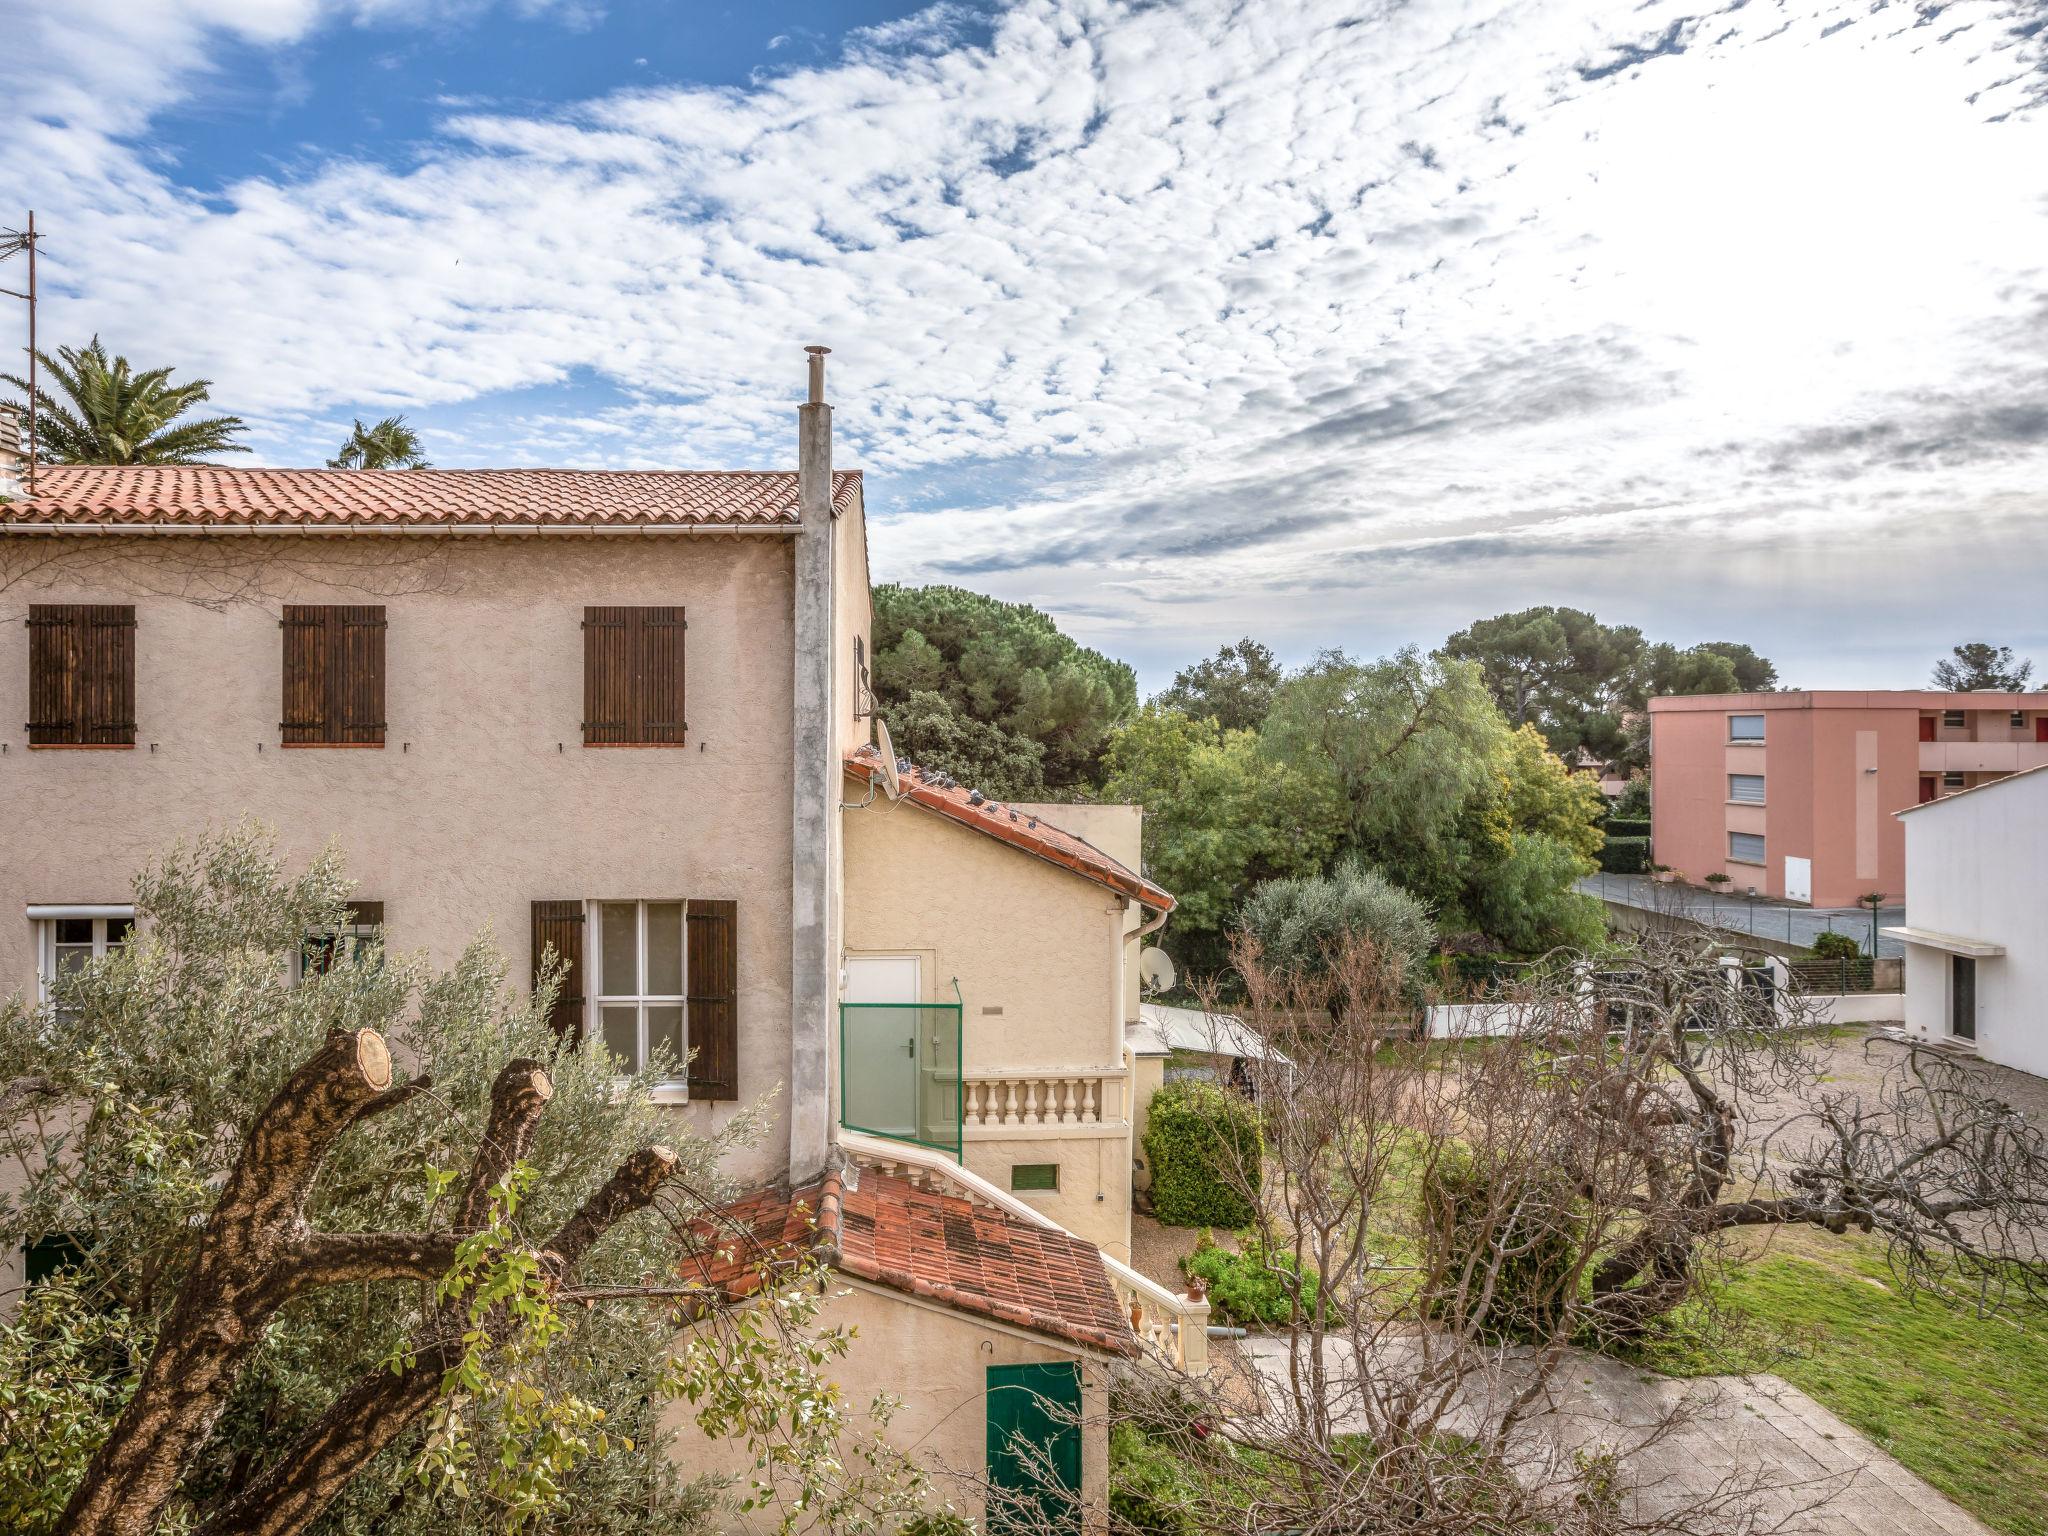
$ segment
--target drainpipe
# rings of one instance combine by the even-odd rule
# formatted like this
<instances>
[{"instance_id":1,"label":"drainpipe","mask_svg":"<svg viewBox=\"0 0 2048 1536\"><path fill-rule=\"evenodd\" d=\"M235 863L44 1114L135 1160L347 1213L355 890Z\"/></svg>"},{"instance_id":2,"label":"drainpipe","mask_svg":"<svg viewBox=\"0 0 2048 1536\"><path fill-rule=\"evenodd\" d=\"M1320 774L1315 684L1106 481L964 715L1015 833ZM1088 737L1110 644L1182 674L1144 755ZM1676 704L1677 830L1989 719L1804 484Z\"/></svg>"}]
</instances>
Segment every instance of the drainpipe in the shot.
<instances>
[{"instance_id":1,"label":"drainpipe","mask_svg":"<svg viewBox=\"0 0 2048 1536\"><path fill-rule=\"evenodd\" d=\"M825 1169L830 1137L830 1054L833 971L831 880L837 836L838 776L835 761L832 701L833 565L831 408L824 400L825 346L810 346L808 352L807 401L799 410L798 483L800 530L794 541L794 750L791 893L790 1179L800 1184Z\"/></svg>"}]
</instances>

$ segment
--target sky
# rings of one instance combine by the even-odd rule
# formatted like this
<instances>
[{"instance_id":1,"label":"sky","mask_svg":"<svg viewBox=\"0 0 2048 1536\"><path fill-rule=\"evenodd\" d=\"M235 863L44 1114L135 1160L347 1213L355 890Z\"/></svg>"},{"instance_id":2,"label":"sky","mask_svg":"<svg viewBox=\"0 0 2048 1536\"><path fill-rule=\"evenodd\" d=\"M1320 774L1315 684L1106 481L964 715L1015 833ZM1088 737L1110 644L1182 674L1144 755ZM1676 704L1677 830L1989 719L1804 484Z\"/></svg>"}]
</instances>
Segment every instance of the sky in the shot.
<instances>
[{"instance_id":1,"label":"sky","mask_svg":"<svg viewBox=\"0 0 2048 1536\"><path fill-rule=\"evenodd\" d=\"M875 579L951 582L1038 605L1160 688L1178 667L1248 633L1296 663L1329 646L1375 656L1534 603L1573 604L1662 640L1751 642L1798 687L1914 687L1958 640L2006 642L2048 667L2048 0L1411 0L1051 0L916 7L870 0L442 0L0 0L0 226L33 207L44 235L42 334L212 379L216 404L249 420L253 464L323 463L356 417L404 412L439 466L774 467L791 464L805 343L828 344L839 461L865 469Z\"/></svg>"}]
</instances>

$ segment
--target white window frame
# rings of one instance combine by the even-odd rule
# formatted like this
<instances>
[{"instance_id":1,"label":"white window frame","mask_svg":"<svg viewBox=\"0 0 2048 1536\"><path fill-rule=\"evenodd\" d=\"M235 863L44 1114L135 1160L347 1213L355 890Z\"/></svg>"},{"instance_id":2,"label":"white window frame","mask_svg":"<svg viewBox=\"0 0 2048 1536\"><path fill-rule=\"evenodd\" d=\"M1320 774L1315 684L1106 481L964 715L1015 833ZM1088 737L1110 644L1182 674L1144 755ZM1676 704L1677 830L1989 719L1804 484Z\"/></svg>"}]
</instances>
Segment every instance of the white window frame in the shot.
<instances>
[{"instance_id":1,"label":"white window frame","mask_svg":"<svg viewBox=\"0 0 2048 1536\"><path fill-rule=\"evenodd\" d=\"M1966 729L1968 722L1966 711L1959 709L1949 709L1942 712L1940 724L1943 729Z\"/></svg>"},{"instance_id":2,"label":"white window frame","mask_svg":"<svg viewBox=\"0 0 2048 1536\"><path fill-rule=\"evenodd\" d=\"M57 924L67 920L89 920L93 922L93 959L103 958L109 947L108 929L111 923L126 921L132 930L136 914L131 904L29 904L25 913L36 929L37 996L40 1003L47 1004L51 1001L57 972Z\"/></svg>"},{"instance_id":3,"label":"white window frame","mask_svg":"<svg viewBox=\"0 0 2048 1536\"><path fill-rule=\"evenodd\" d=\"M1728 800L1732 803L1751 805L1762 805L1766 803L1765 793L1765 776L1761 774L1728 774ZM1738 792L1738 781L1754 781L1756 792L1753 796L1747 796Z\"/></svg>"},{"instance_id":4,"label":"white window frame","mask_svg":"<svg viewBox=\"0 0 2048 1536\"><path fill-rule=\"evenodd\" d=\"M1766 737L1765 716L1761 713L1742 713L1728 716L1728 740L1732 743L1762 743ZM1739 734L1737 727L1737 722L1756 721L1756 729L1753 735Z\"/></svg>"},{"instance_id":5,"label":"white window frame","mask_svg":"<svg viewBox=\"0 0 2048 1536\"><path fill-rule=\"evenodd\" d=\"M1959 771L1946 771L1942 774L1940 787L1943 793L1955 793L1960 792L1967 787L1966 773Z\"/></svg>"},{"instance_id":6,"label":"white window frame","mask_svg":"<svg viewBox=\"0 0 2048 1536\"><path fill-rule=\"evenodd\" d=\"M1760 845L1765 843L1765 835L1731 830L1728 834L1728 862L1752 866L1767 867L1767 847L1760 847L1755 858L1749 858L1736 852L1736 839L1753 837Z\"/></svg>"},{"instance_id":7,"label":"white window frame","mask_svg":"<svg viewBox=\"0 0 2048 1536\"><path fill-rule=\"evenodd\" d=\"M676 1006L680 1014L678 1074L683 1074L656 1084L656 1093L666 1102L686 1102L689 1050L688 901L681 897L634 898L618 897L586 900L586 966L591 976L586 988L585 1038L605 1043L604 1007L636 1007L636 1056L630 1067L638 1072L648 1059L647 1009L651 1006ZM681 991L674 995L648 993L648 907L658 904L678 907L679 972ZM604 906L631 905L635 910L635 993L615 994L602 991L607 982L604 946Z\"/></svg>"}]
</instances>

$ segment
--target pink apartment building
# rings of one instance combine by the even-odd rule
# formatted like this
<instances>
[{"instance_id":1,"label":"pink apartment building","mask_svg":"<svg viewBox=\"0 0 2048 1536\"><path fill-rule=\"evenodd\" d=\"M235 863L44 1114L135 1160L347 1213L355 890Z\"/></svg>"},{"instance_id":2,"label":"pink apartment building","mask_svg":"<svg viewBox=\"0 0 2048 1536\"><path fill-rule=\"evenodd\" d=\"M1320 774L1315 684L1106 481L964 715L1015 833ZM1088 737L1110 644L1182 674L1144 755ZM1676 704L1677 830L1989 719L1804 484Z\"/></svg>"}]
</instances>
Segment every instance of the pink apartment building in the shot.
<instances>
[{"instance_id":1,"label":"pink apartment building","mask_svg":"<svg viewBox=\"0 0 2048 1536\"><path fill-rule=\"evenodd\" d=\"M1650 700L1654 858L1696 884L1717 871L1729 875L1733 890L1821 906L1849 906L1874 889L1900 901L1906 888L1904 831L1892 813L2048 762L2048 694L1826 691L1661 697Z\"/></svg>"}]
</instances>

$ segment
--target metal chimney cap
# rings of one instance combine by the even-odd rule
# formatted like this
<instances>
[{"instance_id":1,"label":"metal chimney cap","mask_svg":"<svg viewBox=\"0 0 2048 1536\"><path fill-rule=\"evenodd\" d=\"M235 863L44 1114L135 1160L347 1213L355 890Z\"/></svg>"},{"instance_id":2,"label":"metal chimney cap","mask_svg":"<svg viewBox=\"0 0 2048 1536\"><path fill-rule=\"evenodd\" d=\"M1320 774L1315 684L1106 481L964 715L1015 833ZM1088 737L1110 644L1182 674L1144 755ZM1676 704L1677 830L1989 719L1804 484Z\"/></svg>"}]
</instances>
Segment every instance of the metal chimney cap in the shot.
<instances>
[{"instance_id":1,"label":"metal chimney cap","mask_svg":"<svg viewBox=\"0 0 2048 1536\"><path fill-rule=\"evenodd\" d=\"M828 355L832 349L826 346L816 345L809 345L805 347L807 353L819 356Z\"/></svg>"}]
</instances>

